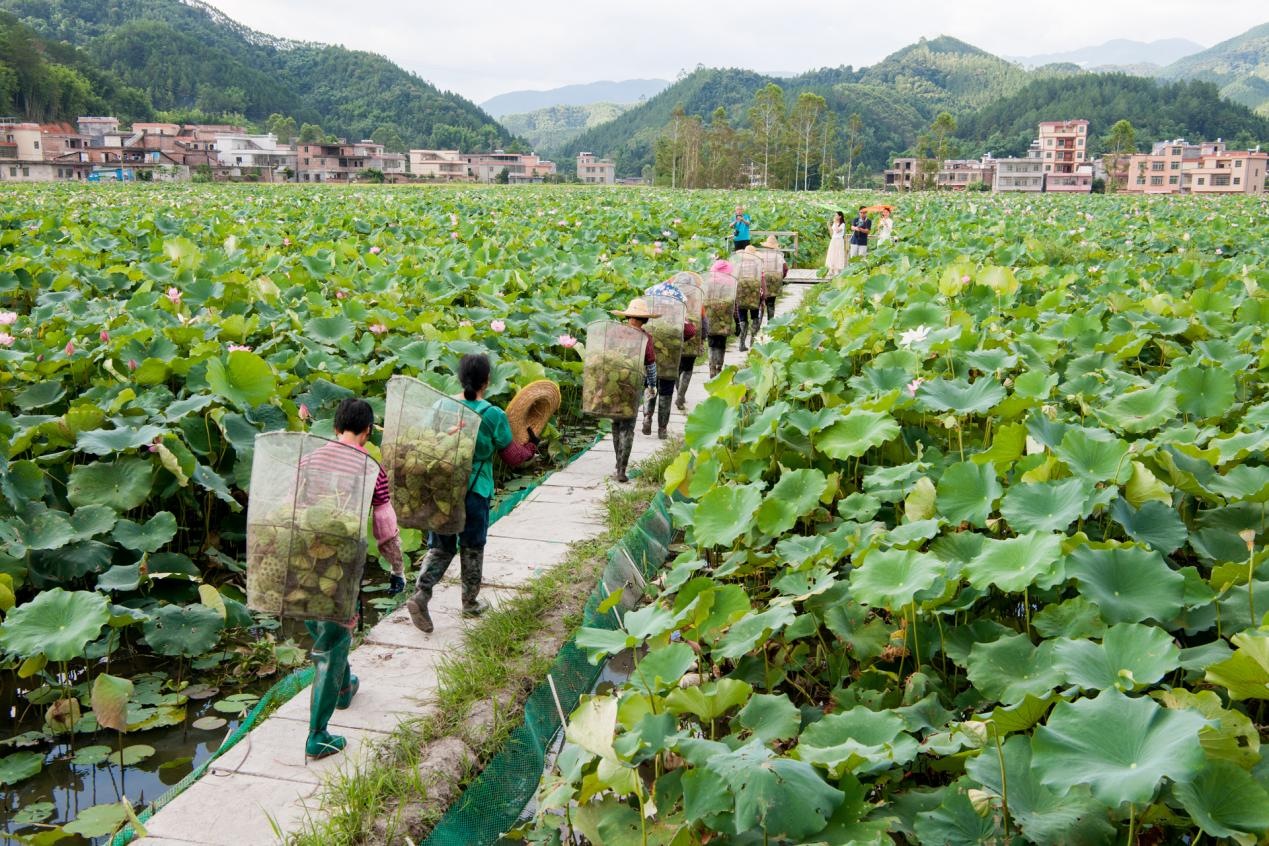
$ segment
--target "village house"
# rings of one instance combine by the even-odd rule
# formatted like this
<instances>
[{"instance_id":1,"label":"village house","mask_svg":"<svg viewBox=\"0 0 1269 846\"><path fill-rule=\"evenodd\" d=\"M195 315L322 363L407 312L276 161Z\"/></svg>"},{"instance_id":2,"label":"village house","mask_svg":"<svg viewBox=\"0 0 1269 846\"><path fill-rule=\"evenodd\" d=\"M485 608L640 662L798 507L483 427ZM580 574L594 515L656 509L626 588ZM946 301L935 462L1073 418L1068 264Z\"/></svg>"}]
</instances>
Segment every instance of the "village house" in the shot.
<instances>
[{"instance_id":1,"label":"village house","mask_svg":"<svg viewBox=\"0 0 1269 846\"><path fill-rule=\"evenodd\" d=\"M459 150L440 150L414 149L409 151L408 170L412 178L439 181L465 181L468 177L467 164Z\"/></svg>"},{"instance_id":2,"label":"village house","mask_svg":"<svg viewBox=\"0 0 1269 846\"><path fill-rule=\"evenodd\" d=\"M893 167L884 171L884 186L886 190L905 191L910 191L921 181L917 178L919 171L919 160L915 157L898 157L893 160Z\"/></svg>"},{"instance_id":3,"label":"village house","mask_svg":"<svg viewBox=\"0 0 1269 846\"><path fill-rule=\"evenodd\" d=\"M217 134L214 140L214 147L217 165L225 177L234 179L253 178L268 182L287 181L296 174L296 149L292 146L279 144L273 133L258 135L237 131Z\"/></svg>"},{"instance_id":4,"label":"village house","mask_svg":"<svg viewBox=\"0 0 1269 846\"><path fill-rule=\"evenodd\" d=\"M610 159L600 159L590 152L580 152L577 157L576 164L578 181L587 184L600 184L611 185L616 183L616 167L614 161Z\"/></svg>"},{"instance_id":5,"label":"village house","mask_svg":"<svg viewBox=\"0 0 1269 846\"><path fill-rule=\"evenodd\" d=\"M489 153L469 153L462 156L467 166L468 176L479 182L490 183L499 181L501 174L506 170L507 182L511 184L521 184L542 182L546 176L556 173L556 167L553 162L541 159L535 154L510 153L500 150Z\"/></svg>"},{"instance_id":6,"label":"village house","mask_svg":"<svg viewBox=\"0 0 1269 846\"><path fill-rule=\"evenodd\" d=\"M993 185L994 192L1042 192L1044 188L1044 171L1042 154L1038 140L1032 142L1026 154L1021 157L1009 157L996 159L996 172Z\"/></svg>"},{"instance_id":7,"label":"village house","mask_svg":"<svg viewBox=\"0 0 1269 846\"><path fill-rule=\"evenodd\" d=\"M945 160L936 177L937 186L941 190L965 191L985 184L989 189L993 184L997 167L996 162L988 152L981 160Z\"/></svg>"}]
</instances>

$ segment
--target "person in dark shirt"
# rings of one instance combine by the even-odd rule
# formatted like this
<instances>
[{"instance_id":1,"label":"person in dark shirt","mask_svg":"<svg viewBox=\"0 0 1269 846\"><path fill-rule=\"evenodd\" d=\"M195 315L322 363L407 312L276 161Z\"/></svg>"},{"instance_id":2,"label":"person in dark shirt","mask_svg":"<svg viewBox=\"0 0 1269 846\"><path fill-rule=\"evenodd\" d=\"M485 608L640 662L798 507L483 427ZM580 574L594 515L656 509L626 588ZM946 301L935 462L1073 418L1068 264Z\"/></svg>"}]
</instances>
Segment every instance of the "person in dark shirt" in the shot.
<instances>
[{"instance_id":1,"label":"person in dark shirt","mask_svg":"<svg viewBox=\"0 0 1269 846\"><path fill-rule=\"evenodd\" d=\"M868 253L868 240L872 227L872 222L869 217L866 207L862 206L858 208L858 216L851 222L851 235L847 260L858 257L866 257Z\"/></svg>"}]
</instances>

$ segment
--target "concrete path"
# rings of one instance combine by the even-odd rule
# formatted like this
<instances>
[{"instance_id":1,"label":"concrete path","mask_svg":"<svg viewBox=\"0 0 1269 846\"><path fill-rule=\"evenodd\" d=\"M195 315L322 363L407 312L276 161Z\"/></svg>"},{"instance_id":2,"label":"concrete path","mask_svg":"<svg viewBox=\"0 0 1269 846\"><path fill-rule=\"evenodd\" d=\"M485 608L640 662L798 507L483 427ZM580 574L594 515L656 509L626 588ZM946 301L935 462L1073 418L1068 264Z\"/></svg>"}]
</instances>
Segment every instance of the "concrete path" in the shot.
<instances>
[{"instance_id":1,"label":"concrete path","mask_svg":"<svg viewBox=\"0 0 1269 846\"><path fill-rule=\"evenodd\" d=\"M217 761L206 775L148 820L148 836L133 842L143 846L254 846L279 842L277 830L287 834L300 831L306 818L320 814L320 787L325 778L362 760L375 741L383 740L399 720L424 716L432 709L437 682L436 663L461 644L465 622L461 616L457 559L430 604L437 631L427 636L415 628L403 607L371 628L349 658L353 672L361 678L361 689L349 710L335 711L330 730L348 738L345 752L320 761L306 762L303 752L308 723L309 691L300 692ZM615 466L611 436L607 436L573 464L547 478L513 512L490 526L481 596L495 606L524 587L542 571L564 561L569 545L603 533L603 503ZM701 356L688 392L688 409L706 398L707 359ZM636 432L631 465L654 455L663 442ZM807 286L791 283L776 306L779 315L798 306ZM675 409L670 426L672 434L682 434L686 416ZM745 354L736 351L734 341L726 356L729 364L741 364Z\"/></svg>"}]
</instances>

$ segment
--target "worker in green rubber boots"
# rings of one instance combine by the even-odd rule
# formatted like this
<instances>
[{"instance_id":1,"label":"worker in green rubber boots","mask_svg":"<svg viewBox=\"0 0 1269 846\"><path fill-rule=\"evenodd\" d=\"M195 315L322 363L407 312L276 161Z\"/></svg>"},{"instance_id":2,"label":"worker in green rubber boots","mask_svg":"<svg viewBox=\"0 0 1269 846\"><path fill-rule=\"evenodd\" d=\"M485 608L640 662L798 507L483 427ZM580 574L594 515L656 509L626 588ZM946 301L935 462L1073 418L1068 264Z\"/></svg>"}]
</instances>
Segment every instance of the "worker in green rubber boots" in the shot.
<instances>
[{"instance_id":1,"label":"worker in green rubber boots","mask_svg":"<svg viewBox=\"0 0 1269 846\"><path fill-rule=\"evenodd\" d=\"M315 671L311 691L310 722L305 751L310 758L322 758L342 751L346 744L345 738L329 733L328 726L335 709L348 709L359 688L359 680L350 670L348 661L352 631L358 621L356 615L346 622L308 620L304 623L313 638L312 659ZM403 561L396 516L391 503L387 474L379 468L371 501L373 529L381 556L391 564L394 574L402 572ZM337 408L334 424L337 442L364 452L374 423L374 412L367 401L355 398L345 398ZM331 478L356 478L365 461L350 450L329 444L306 456L306 470L328 470Z\"/></svg>"}]
</instances>

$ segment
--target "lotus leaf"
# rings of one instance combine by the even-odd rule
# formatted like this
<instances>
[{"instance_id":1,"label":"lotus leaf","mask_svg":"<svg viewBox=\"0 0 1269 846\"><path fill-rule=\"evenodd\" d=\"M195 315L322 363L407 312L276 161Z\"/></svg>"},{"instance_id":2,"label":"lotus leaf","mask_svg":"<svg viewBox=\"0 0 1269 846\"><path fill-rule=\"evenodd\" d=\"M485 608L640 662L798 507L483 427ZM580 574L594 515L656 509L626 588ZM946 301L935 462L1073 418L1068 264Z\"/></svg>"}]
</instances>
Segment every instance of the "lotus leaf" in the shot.
<instances>
[{"instance_id":1,"label":"lotus leaf","mask_svg":"<svg viewBox=\"0 0 1269 846\"><path fill-rule=\"evenodd\" d=\"M136 457L125 457L108 463L100 462L78 465L71 470L67 488L68 502L77 507L100 505L108 506L119 512L125 512L143 504L150 495L154 469L150 462Z\"/></svg>"},{"instance_id":2,"label":"lotus leaf","mask_svg":"<svg viewBox=\"0 0 1269 846\"><path fill-rule=\"evenodd\" d=\"M159 654L191 658L196 657L210 649L217 643L224 623L220 615L212 609L201 605L180 606L168 605L157 609L144 625L144 635L147 645Z\"/></svg>"},{"instance_id":3,"label":"lotus leaf","mask_svg":"<svg viewBox=\"0 0 1269 846\"><path fill-rule=\"evenodd\" d=\"M984 527L997 499L1001 496L1002 489L997 479L995 468L991 463L979 464L972 462L962 462L949 466L937 483L937 508L952 523L967 522L980 527Z\"/></svg>"},{"instance_id":4,"label":"lotus leaf","mask_svg":"<svg viewBox=\"0 0 1269 846\"><path fill-rule=\"evenodd\" d=\"M1171 620L1182 609L1185 578L1171 569L1159 553L1144 549L1128 547L1107 549L1080 547L1069 556L1066 572L1078 581L1081 594L1099 607L1101 617L1111 623Z\"/></svg>"},{"instance_id":5,"label":"lotus leaf","mask_svg":"<svg viewBox=\"0 0 1269 846\"><path fill-rule=\"evenodd\" d=\"M34 599L11 610L0 627L0 645L24 659L42 653L51 662L65 662L82 656L88 643L96 638L109 618L109 604L104 596L98 593L85 591L68 592L59 587L38 594Z\"/></svg>"},{"instance_id":6,"label":"lotus leaf","mask_svg":"<svg viewBox=\"0 0 1269 846\"><path fill-rule=\"evenodd\" d=\"M872 711L865 708L855 708L848 711L829 715L807 727L801 734L795 752L801 760L826 767L831 777L835 778L846 772L865 774L874 773L905 764L917 756L918 742L903 731L903 720L896 715Z\"/></svg>"}]
</instances>

